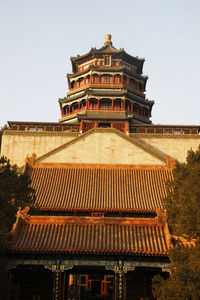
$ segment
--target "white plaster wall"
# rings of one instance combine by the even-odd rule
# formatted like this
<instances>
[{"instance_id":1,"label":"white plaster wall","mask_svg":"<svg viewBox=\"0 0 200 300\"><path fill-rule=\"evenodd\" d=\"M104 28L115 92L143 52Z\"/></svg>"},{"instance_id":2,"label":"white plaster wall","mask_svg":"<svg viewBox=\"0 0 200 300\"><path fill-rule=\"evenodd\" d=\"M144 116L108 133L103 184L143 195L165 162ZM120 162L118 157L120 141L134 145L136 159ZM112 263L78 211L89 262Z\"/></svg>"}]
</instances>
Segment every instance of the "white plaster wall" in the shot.
<instances>
[{"instance_id":1,"label":"white plaster wall","mask_svg":"<svg viewBox=\"0 0 200 300\"><path fill-rule=\"evenodd\" d=\"M76 163L106 164L120 164L153 165L158 164L160 165L164 163L152 155L138 147L121 137L116 134L112 133L100 133L96 132L87 136L83 139L55 153L48 157L42 159L43 162Z\"/></svg>"},{"instance_id":2,"label":"white plaster wall","mask_svg":"<svg viewBox=\"0 0 200 300\"><path fill-rule=\"evenodd\" d=\"M26 156L28 155L30 156L34 153L36 154L36 158L63 144L75 138L77 136L73 136L61 135L57 134L51 135L38 133L30 134L31 133L17 134L16 132L13 134L3 134L2 139L1 154L9 158L12 164L16 164L20 167L24 165Z\"/></svg>"}]
</instances>

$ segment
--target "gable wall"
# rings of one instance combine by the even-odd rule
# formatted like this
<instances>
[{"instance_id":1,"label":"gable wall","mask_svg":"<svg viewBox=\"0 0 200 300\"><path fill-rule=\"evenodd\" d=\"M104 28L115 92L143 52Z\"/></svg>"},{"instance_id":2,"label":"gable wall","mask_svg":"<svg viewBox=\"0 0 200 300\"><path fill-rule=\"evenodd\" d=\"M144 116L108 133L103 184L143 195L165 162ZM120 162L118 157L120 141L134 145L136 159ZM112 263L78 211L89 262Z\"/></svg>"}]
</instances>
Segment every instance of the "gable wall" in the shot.
<instances>
[{"instance_id":1,"label":"gable wall","mask_svg":"<svg viewBox=\"0 0 200 300\"><path fill-rule=\"evenodd\" d=\"M158 165L165 164L157 158L130 142L114 133L108 133L104 132L100 133L96 132L87 136L79 141L52 154L49 157L43 158L39 161L46 162L54 162L59 163L63 162L70 163L79 163L102 164L144 164L151 165L160 164Z\"/></svg>"}]
</instances>

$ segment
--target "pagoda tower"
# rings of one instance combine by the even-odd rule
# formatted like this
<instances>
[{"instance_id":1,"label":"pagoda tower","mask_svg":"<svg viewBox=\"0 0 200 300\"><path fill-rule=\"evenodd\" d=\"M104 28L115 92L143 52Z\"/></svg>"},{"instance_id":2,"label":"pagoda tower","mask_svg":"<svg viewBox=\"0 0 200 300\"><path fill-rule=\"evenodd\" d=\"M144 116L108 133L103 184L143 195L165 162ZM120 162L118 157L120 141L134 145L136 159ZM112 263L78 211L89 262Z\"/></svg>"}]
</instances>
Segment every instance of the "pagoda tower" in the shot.
<instances>
[{"instance_id":1,"label":"pagoda tower","mask_svg":"<svg viewBox=\"0 0 200 300\"><path fill-rule=\"evenodd\" d=\"M151 113L154 102L146 99L145 90L146 84L148 77L143 75L142 76L144 60L137 57L134 57L128 54L122 49L117 50L112 44L111 39L111 34L106 34L105 39L104 46L99 49L93 48L86 54L71 58L73 74L67 74L69 89L66 97L59 99L62 118L58 121L62 123L74 124L79 124L80 132L85 132L95 127L108 127L115 128L127 134L131 131L131 126L135 124L151 124Z\"/></svg>"}]
</instances>

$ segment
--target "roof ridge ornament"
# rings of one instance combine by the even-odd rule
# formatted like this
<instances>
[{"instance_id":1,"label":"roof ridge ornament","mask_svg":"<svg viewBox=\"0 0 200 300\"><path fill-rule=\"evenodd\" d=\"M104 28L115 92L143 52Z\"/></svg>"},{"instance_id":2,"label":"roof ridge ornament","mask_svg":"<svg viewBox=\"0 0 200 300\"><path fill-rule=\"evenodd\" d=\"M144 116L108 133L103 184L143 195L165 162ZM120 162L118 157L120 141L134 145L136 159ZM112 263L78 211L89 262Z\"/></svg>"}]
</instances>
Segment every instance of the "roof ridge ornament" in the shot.
<instances>
[{"instance_id":1,"label":"roof ridge ornament","mask_svg":"<svg viewBox=\"0 0 200 300\"><path fill-rule=\"evenodd\" d=\"M36 163L36 155L34 152L31 156L27 155L25 161L26 164L33 165Z\"/></svg>"},{"instance_id":2,"label":"roof ridge ornament","mask_svg":"<svg viewBox=\"0 0 200 300\"><path fill-rule=\"evenodd\" d=\"M12 227L11 233L12 235L15 231L19 222L20 222L20 218L21 219L25 221L28 221L30 216L28 213L30 209L30 207L29 206L25 206L25 207L23 210L20 206L18 209L16 216L16 220Z\"/></svg>"},{"instance_id":3,"label":"roof ridge ornament","mask_svg":"<svg viewBox=\"0 0 200 300\"><path fill-rule=\"evenodd\" d=\"M111 34L107 34L106 33L105 38L104 46L108 45L112 45L111 38L112 38Z\"/></svg>"}]
</instances>

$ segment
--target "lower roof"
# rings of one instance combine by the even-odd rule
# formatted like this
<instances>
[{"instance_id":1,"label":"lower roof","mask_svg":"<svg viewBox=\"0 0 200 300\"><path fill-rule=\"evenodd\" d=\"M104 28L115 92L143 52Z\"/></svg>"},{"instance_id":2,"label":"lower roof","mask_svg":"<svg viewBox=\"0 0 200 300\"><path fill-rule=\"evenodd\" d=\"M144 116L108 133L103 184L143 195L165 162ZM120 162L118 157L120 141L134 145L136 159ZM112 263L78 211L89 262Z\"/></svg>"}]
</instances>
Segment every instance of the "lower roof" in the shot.
<instances>
[{"instance_id":1,"label":"lower roof","mask_svg":"<svg viewBox=\"0 0 200 300\"><path fill-rule=\"evenodd\" d=\"M40 253L55 254L59 253L66 254L81 254L85 253L92 254L105 254L110 255L117 254L147 256L165 256L170 244L170 237L166 221L161 215L155 218L147 218L138 220L134 218L111 218L89 217L73 217L25 216L18 214L18 218L12 232L13 237L10 251L16 253L29 253L42 254Z\"/></svg>"}]
</instances>

